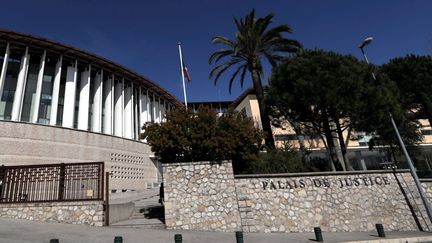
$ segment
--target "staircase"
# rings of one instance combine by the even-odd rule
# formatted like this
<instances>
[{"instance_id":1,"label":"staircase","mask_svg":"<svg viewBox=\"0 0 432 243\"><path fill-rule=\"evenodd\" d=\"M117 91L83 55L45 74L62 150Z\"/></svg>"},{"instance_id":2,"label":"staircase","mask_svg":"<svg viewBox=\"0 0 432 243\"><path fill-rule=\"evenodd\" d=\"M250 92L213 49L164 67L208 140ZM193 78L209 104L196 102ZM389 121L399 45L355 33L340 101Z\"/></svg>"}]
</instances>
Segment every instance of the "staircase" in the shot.
<instances>
[{"instance_id":1,"label":"staircase","mask_svg":"<svg viewBox=\"0 0 432 243\"><path fill-rule=\"evenodd\" d=\"M145 194L140 197L133 200L135 207L133 212L129 219L111 224L112 227L123 227L142 228L161 229L165 229L164 218L164 209L162 205L158 202L159 198L159 191L152 191L154 192Z\"/></svg>"}]
</instances>

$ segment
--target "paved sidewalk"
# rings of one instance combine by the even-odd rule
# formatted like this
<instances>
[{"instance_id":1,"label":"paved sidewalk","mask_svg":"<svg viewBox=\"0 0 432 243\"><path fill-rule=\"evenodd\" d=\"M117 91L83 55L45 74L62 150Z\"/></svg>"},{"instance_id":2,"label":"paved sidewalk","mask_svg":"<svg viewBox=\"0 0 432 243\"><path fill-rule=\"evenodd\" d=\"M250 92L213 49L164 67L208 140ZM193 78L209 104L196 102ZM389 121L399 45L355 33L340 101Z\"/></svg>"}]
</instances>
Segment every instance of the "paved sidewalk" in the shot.
<instances>
[{"instance_id":1,"label":"paved sidewalk","mask_svg":"<svg viewBox=\"0 0 432 243\"><path fill-rule=\"evenodd\" d=\"M236 243L234 233L200 232L163 230L157 229L150 229L137 227L133 228L99 227L53 223L46 223L23 220L7 219L0 219L0 243L48 243L50 239L57 238L63 243L112 243L115 236L119 235L123 237L123 243L174 243L174 234L179 233L183 234L183 243ZM244 243L257 243L268 242L272 243L303 242L313 243L314 233L274 233L270 234L258 233L246 233L244 237ZM367 240L369 242L375 242L372 240L381 240L377 237L375 232L330 233L323 233L325 242L339 242ZM422 232L386 232L389 238L401 238L424 237L423 240L428 240L432 242L432 233ZM410 242L418 242L410 239Z\"/></svg>"},{"instance_id":2,"label":"paved sidewalk","mask_svg":"<svg viewBox=\"0 0 432 243\"><path fill-rule=\"evenodd\" d=\"M151 189L148 189L139 191L127 192L122 192L111 194L110 195L110 204L115 204L131 202L143 202L141 201L148 202L158 202L159 196L159 188L155 188Z\"/></svg>"},{"instance_id":3,"label":"paved sidewalk","mask_svg":"<svg viewBox=\"0 0 432 243\"><path fill-rule=\"evenodd\" d=\"M134 212L130 218L119 222L112 223L111 226L120 227L135 227L155 229L163 229L164 225L160 219L164 217L163 214L163 209L158 201L159 199L159 188L155 189L152 189L139 192L130 193L116 199L109 200L111 204L112 203L133 202L135 206Z\"/></svg>"}]
</instances>

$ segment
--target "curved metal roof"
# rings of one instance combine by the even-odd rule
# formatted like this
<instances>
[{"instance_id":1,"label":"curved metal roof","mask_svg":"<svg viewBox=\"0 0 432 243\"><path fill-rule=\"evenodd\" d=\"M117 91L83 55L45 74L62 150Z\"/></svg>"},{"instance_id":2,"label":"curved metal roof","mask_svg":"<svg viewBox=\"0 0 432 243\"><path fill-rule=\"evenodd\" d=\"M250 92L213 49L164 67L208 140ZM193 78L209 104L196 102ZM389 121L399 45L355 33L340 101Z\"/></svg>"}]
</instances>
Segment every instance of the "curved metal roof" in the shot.
<instances>
[{"instance_id":1,"label":"curved metal roof","mask_svg":"<svg viewBox=\"0 0 432 243\"><path fill-rule=\"evenodd\" d=\"M62 43L50 40L40 37L8 30L0 29L0 39L3 39L9 42L19 42L34 47L39 47L55 53L74 58L77 58L92 64L96 63L96 64L104 69L120 75L132 81L140 84L159 95L169 102L178 107L182 107L183 105L177 98L168 91L153 81L121 65L115 63L107 59L87 51L82 50Z\"/></svg>"}]
</instances>

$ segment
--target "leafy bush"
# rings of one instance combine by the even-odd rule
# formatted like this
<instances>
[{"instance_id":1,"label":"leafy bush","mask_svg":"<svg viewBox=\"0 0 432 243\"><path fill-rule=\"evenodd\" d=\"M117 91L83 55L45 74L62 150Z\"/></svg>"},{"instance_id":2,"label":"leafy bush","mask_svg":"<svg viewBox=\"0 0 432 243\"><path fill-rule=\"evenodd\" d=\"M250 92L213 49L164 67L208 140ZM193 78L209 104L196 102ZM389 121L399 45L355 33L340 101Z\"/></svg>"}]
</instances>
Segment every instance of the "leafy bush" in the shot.
<instances>
[{"instance_id":1,"label":"leafy bush","mask_svg":"<svg viewBox=\"0 0 432 243\"><path fill-rule=\"evenodd\" d=\"M167 163L193 161L210 161L233 160L234 170L242 170L246 165L247 161L255 159L259 152L261 146L262 138L261 132L254 127L251 119L243 117L240 113L233 111L229 111L219 117L216 112L208 108L202 107L195 112L190 110L180 109L170 111L167 115L166 122L159 124L152 123L145 125L145 131L141 138L146 138L152 150L162 163Z\"/></svg>"},{"instance_id":2,"label":"leafy bush","mask_svg":"<svg viewBox=\"0 0 432 243\"><path fill-rule=\"evenodd\" d=\"M284 147L286 148L281 148L262 153L258 156L255 160L249 161L248 166L245 170L241 171L236 171L237 173L248 174L267 174L288 173L305 172L324 171L328 171L332 170L328 166L328 162L327 160L315 157L306 159L301 156L299 151L293 150L288 147Z\"/></svg>"}]
</instances>

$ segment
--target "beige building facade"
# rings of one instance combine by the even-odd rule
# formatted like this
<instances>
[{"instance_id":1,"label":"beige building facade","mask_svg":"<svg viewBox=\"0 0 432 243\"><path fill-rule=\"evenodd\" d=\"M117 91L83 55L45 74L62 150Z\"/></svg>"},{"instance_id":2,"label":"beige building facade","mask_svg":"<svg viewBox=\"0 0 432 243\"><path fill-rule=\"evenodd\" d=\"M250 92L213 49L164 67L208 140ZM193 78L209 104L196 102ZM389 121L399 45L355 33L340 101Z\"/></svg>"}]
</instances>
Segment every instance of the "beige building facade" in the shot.
<instances>
[{"instance_id":1,"label":"beige building facade","mask_svg":"<svg viewBox=\"0 0 432 243\"><path fill-rule=\"evenodd\" d=\"M343 139L347 142L348 156L349 160L353 162L355 169L362 169L367 168L376 169L380 169L380 164L387 162L383 155L379 154L379 150L369 150L368 142L371 137L364 133L351 133L347 141L348 134L348 130L343 131ZM271 126L276 146L281 148L287 146L296 149L300 149L300 143L303 143L305 148L311 152L323 158L327 156L327 153L323 138L319 137L298 136L289 122L282 122L280 127ZM253 90L249 88L238 97L231 105L232 108L242 113L246 116L252 119L257 128L261 128L260 112L257 98ZM427 119L418 119L421 126L421 132L424 138L418 146L424 150L421 156L416 156L417 165L423 169L428 171L432 171L432 129Z\"/></svg>"}]
</instances>

